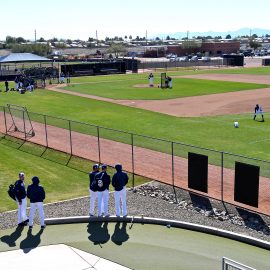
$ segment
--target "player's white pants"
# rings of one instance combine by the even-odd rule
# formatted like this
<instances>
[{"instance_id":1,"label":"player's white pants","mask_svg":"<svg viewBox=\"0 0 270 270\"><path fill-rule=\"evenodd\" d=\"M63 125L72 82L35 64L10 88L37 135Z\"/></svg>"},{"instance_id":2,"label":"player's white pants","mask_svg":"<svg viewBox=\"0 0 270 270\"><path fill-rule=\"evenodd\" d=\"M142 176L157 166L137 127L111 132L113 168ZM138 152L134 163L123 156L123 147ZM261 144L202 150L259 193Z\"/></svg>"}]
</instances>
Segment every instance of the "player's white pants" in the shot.
<instances>
[{"instance_id":1,"label":"player's white pants","mask_svg":"<svg viewBox=\"0 0 270 270\"><path fill-rule=\"evenodd\" d=\"M154 83L154 78L152 77L150 78L149 79L149 84L151 87Z\"/></svg>"},{"instance_id":2,"label":"player's white pants","mask_svg":"<svg viewBox=\"0 0 270 270\"><path fill-rule=\"evenodd\" d=\"M42 226L46 225L44 223L44 217L43 202L38 202L36 203L30 203L30 207L29 222L29 226L33 226L33 221L35 213L35 210L38 209L40 224Z\"/></svg>"},{"instance_id":3,"label":"player's white pants","mask_svg":"<svg viewBox=\"0 0 270 270\"><path fill-rule=\"evenodd\" d=\"M97 191L95 192L90 189L89 188L90 196L90 204L89 213L90 215L94 215L95 211L95 205L96 201L98 198L98 193ZM104 211L104 204L102 200L101 211L102 214Z\"/></svg>"},{"instance_id":4,"label":"player's white pants","mask_svg":"<svg viewBox=\"0 0 270 270\"><path fill-rule=\"evenodd\" d=\"M104 190L106 191L98 192L97 191L98 195L98 216L101 216L103 211L102 207L102 203L103 201L104 213L105 216L108 215L108 206L109 194L109 190Z\"/></svg>"},{"instance_id":5,"label":"player's white pants","mask_svg":"<svg viewBox=\"0 0 270 270\"><path fill-rule=\"evenodd\" d=\"M169 88L172 88L172 81L169 81L168 86L169 84Z\"/></svg>"},{"instance_id":6,"label":"player's white pants","mask_svg":"<svg viewBox=\"0 0 270 270\"><path fill-rule=\"evenodd\" d=\"M127 215L126 202L126 187L125 187L120 191L115 191L114 195L115 199L115 206L116 216L120 216L120 201L121 199L122 206L122 210L123 216Z\"/></svg>"},{"instance_id":7,"label":"player's white pants","mask_svg":"<svg viewBox=\"0 0 270 270\"><path fill-rule=\"evenodd\" d=\"M22 199L22 203L20 205L18 201L17 200L18 208L18 224L24 222L26 220L27 220L26 210L27 206L27 201L26 198Z\"/></svg>"},{"instance_id":8,"label":"player's white pants","mask_svg":"<svg viewBox=\"0 0 270 270\"><path fill-rule=\"evenodd\" d=\"M89 213L90 215L94 215L95 207L95 203L98 197L98 192L95 192L90 189L89 188L90 194L90 208Z\"/></svg>"}]
</instances>

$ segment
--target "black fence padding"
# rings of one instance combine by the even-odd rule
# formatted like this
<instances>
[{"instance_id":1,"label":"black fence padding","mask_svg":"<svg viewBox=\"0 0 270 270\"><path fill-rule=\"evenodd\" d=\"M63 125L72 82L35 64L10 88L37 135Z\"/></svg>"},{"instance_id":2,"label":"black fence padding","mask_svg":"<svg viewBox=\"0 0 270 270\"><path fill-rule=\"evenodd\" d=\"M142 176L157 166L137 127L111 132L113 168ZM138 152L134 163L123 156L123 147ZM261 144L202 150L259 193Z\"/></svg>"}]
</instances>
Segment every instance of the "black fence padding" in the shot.
<instances>
[{"instance_id":1,"label":"black fence padding","mask_svg":"<svg viewBox=\"0 0 270 270\"><path fill-rule=\"evenodd\" d=\"M188 187L195 190L207 193L208 191L208 156L203 155L189 152L188 155Z\"/></svg>"},{"instance_id":2,"label":"black fence padding","mask_svg":"<svg viewBox=\"0 0 270 270\"><path fill-rule=\"evenodd\" d=\"M229 66L244 66L244 56L242 55L238 55L224 54L223 57L223 64Z\"/></svg>"},{"instance_id":3,"label":"black fence padding","mask_svg":"<svg viewBox=\"0 0 270 270\"><path fill-rule=\"evenodd\" d=\"M270 66L270 58L265 58L267 59L262 59L262 65L265 66Z\"/></svg>"},{"instance_id":4,"label":"black fence padding","mask_svg":"<svg viewBox=\"0 0 270 270\"><path fill-rule=\"evenodd\" d=\"M243 163L239 162L235 162L235 181L234 196L234 200L241 203L255 207L258 207L259 185L259 183L260 167L253 165Z\"/></svg>"},{"instance_id":5,"label":"black fence padding","mask_svg":"<svg viewBox=\"0 0 270 270\"><path fill-rule=\"evenodd\" d=\"M99 75L118 74L122 74L126 73L126 66L125 62L121 61L111 61L113 62L108 61L110 62L89 63L79 64L61 65L61 70L65 75L69 74L71 76L84 76Z\"/></svg>"}]
</instances>

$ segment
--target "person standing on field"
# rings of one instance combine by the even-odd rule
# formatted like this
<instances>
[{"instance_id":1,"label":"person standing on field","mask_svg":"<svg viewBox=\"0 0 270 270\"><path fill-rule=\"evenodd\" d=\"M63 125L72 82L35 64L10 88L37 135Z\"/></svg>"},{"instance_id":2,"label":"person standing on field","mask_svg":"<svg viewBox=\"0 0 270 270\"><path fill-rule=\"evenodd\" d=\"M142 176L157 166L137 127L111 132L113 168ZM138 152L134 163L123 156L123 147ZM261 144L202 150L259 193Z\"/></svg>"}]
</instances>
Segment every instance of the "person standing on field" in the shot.
<instances>
[{"instance_id":1,"label":"person standing on field","mask_svg":"<svg viewBox=\"0 0 270 270\"><path fill-rule=\"evenodd\" d=\"M122 207L122 213L124 217L127 215L126 202L126 185L128 182L128 175L124 172L122 170L122 165L120 164L116 164L115 166L116 172L113 176L112 181L112 186L114 187L115 191L114 195L115 197L115 206L116 216L119 217L120 217L120 201L121 199Z\"/></svg>"},{"instance_id":2,"label":"person standing on field","mask_svg":"<svg viewBox=\"0 0 270 270\"><path fill-rule=\"evenodd\" d=\"M95 207L95 203L97 199L98 195L97 188L98 188L97 183L95 180L95 177L98 172L99 174L99 166L100 165L97 164L93 165L93 169L91 173L89 173L89 178L90 182L89 186L90 198L90 207L89 214L90 216L94 216Z\"/></svg>"},{"instance_id":3,"label":"person standing on field","mask_svg":"<svg viewBox=\"0 0 270 270\"><path fill-rule=\"evenodd\" d=\"M18 206L18 226L26 226L29 220L27 217L26 210L27 206L26 193L26 189L24 181L25 180L25 176L24 172L20 172L19 175L19 180L16 181L14 190L15 192L15 198L17 202Z\"/></svg>"},{"instance_id":4,"label":"person standing on field","mask_svg":"<svg viewBox=\"0 0 270 270\"><path fill-rule=\"evenodd\" d=\"M263 110L261 106L258 105L260 104L256 104L255 108L254 109L254 116L253 120L255 120L257 115L261 115L262 119L262 122L264 122L264 119Z\"/></svg>"},{"instance_id":5,"label":"person standing on field","mask_svg":"<svg viewBox=\"0 0 270 270\"><path fill-rule=\"evenodd\" d=\"M111 183L110 177L107 173L107 165L105 164L104 163L101 167L102 171L96 174L95 177L95 181L97 182L98 202L98 216L101 217L102 215L102 201L103 203L104 211L104 215L107 216L108 216L108 207L109 193L109 189L110 181Z\"/></svg>"},{"instance_id":6,"label":"person standing on field","mask_svg":"<svg viewBox=\"0 0 270 270\"><path fill-rule=\"evenodd\" d=\"M154 86L154 77L153 73L150 73L149 78L148 76L149 82L149 86L152 87Z\"/></svg>"},{"instance_id":7,"label":"person standing on field","mask_svg":"<svg viewBox=\"0 0 270 270\"><path fill-rule=\"evenodd\" d=\"M33 221L35 213L35 210L38 209L39 217L41 228L41 229L45 229L44 216L43 202L45 198L45 193L44 188L40 185L39 184L40 182L38 177L34 176L32 179L32 184L29 185L27 189L27 196L30 200L30 205L29 224L29 229L32 229L33 225Z\"/></svg>"},{"instance_id":8,"label":"person standing on field","mask_svg":"<svg viewBox=\"0 0 270 270\"><path fill-rule=\"evenodd\" d=\"M6 88L5 92L8 92L9 90L9 83L6 79L5 81L5 88Z\"/></svg>"}]
</instances>

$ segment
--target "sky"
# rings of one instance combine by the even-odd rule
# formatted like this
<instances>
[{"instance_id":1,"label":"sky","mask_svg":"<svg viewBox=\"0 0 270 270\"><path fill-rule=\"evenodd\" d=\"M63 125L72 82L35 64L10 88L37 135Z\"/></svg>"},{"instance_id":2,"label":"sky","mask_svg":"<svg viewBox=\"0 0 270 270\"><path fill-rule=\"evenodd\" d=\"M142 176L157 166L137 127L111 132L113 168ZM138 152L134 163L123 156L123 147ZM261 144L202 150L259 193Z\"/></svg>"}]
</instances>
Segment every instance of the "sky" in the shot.
<instances>
[{"instance_id":1,"label":"sky","mask_svg":"<svg viewBox=\"0 0 270 270\"><path fill-rule=\"evenodd\" d=\"M41 37L47 39L55 37L87 40L90 37L95 37L97 31L99 39L109 37L130 35L144 37L147 33L148 37L154 37L160 34L166 33L184 32L231 31L246 27L252 29L257 28L270 29L270 22L269 18L270 0L253 1L241 0L228 0L224 1L220 0L172 0L168 1L164 0L74 0L1 0L0 5L0 40L4 40L7 35L17 37L21 36L27 39L34 40L34 34L35 28L37 33L37 39Z\"/></svg>"}]
</instances>

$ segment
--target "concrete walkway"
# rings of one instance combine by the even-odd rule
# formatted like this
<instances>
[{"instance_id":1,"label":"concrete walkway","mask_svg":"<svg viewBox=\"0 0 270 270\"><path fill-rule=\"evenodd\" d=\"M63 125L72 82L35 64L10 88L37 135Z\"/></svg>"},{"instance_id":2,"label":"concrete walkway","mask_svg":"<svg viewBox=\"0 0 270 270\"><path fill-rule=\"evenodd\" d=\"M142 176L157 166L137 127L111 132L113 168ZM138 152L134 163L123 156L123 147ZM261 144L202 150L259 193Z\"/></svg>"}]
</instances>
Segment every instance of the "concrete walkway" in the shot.
<instances>
[{"instance_id":1,"label":"concrete walkway","mask_svg":"<svg viewBox=\"0 0 270 270\"><path fill-rule=\"evenodd\" d=\"M110 261L88 253L72 247L62 244L57 245L52 245L40 247L33 249L16 250L12 251L4 252L0 253L0 269L17 270L17 269L24 270L48 270L46 269L55 270L61 269L70 270L83 270L90 269L103 270L107 269L114 270L126 270L130 269Z\"/></svg>"}]
</instances>

